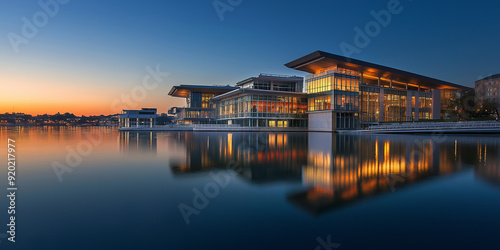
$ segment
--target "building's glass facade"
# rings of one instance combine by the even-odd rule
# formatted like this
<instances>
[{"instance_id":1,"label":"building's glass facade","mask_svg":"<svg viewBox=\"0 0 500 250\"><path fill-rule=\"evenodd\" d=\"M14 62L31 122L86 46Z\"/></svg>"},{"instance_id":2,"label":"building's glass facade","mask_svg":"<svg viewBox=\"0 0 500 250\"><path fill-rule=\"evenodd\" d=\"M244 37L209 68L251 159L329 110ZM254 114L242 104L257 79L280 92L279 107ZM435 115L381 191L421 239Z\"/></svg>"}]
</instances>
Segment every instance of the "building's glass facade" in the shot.
<instances>
[{"instance_id":1,"label":"building's glass facade","mask_svg":"<svg viewBox=\"0 0 500 250\"><path fill-rule=\"evenodd\" d=\"M360 80L359 73L355 71L339 68L333 68L321 73L306 76L306 81L308 97L308 111L334 110L349 111L359 111L359 90Z\"/></svg>"},{"instance_id":2,"label":"building's glass facade","mask_svg":"<svg viewBox=\"0 0 500 250\"><path fill-rule=\"evenodd\" d=\"M211 109L209 110L197 110L191 109L185 111L185 115L184 118L213 118L213 114Z\"/></svg>"},{"instance_id":3,"label":"building's glass facade","mask_svg":"<svg viewBox=\"0 0 500 250\"><path fill-rule=\"evenodd\" d=\"M303 77L261 74L257 77L252 77L244 80L236 84L240 89L226 94L212 98L216 112L217 123L230 124L237 124L244 127L275 127L279 128L292 127L307 127L307 101L306 94L302 92L303 81Z\"/></svg>"},{"instance_id":4,"label":"building's glass facade","mask_svg":"<svg viewBox=\"0 0 500 250\"><path fill-rule=\"evenodd\" d=\"M379 104L380 92L380 88L376 87L368 86L360 86L361 100L361 110L363 111L361 114L361 121L369 123L375 122L379 122L379 118L380 114L379 111L380 107Z\"/></svg>"},{"instance_id":5,"label":"building's glass facade","mask_svg":"<svg viewBox=\"0 0 500 250\"><path fill-rule=\"evenodd\" d=\"M386 122L399 122L407 120L406 116L407 104L407 91L402 90L390 89L385 89L383 97L384 109L384 113L383 111L384 116L383 121ZM413 96L412 101L412 108L414 108L415 103L415 99Z\"/></svg>"},{"instance_id":6,"label":"building's glass facade","mask_svg":"<svg viewBox=\"0 0 500 250\"><path fill-rule=\"evenodd\" d=\"M183 125L192 124L208 124L213 123L214 120L215 122L215 113L213 109L209 108L177 108L176 113L177 124L185 124Z\"/></svg>"},{"instance_id":7,"label":"building's glass facade","mask_svg":"<svg viewBox=\"0 0 500 250\"><path fill-rule=\"evenodd\" d=\"M333 67L319 73L308 75L305 79L308 96L308 112L324 111L329 110L334 111L336 116L336 129L354 129L358 128L364 124L367 125L382 122L401 122L432 118L432 94L430 89L411 86L390 79L380 78L370 75L363 75L359 72L338 67ZM443 90L440 95L444 101L444 106L449 105L449 100L456 90Z\"/></svg>"},{"instance_id":8,"label":"building's glass facade","mask_svg":"<svg viewBox=\"0 0 500 250\"><path fill-rule=\"evenodd\" d=\"M336 120L337 128L347 129L350 128L358 128L359 120L359 101L360 97L359 93L360 77L359 72L342 68L334 67L317 74L313 74L306 76L305 80L307 88L308 98L308 112L331 110L339 111Z\"/></svg>"},{"instance_id":9,"label":"building's glass facade","mask_svg":"<svg viewBox=\"0 0 500 250\"><path fill-rule=\"evenodd\" d=\"M242 81L236 84L238 87L243 88L255 89L266 90L278 91L291 92L302 92L303 82L303 78L296 76L289 76L269 74L261 74L257 77L252 77Z\"/></svg>"},{"instance_id":10,"label":"building's glass facade","mask_svg":"<svg viewBox=\"0 0 500 250\"><path fill-rule=\"evenodd\" d=\"M285 95L267 95L263 94L259 95L253 94L230 98L216 102L217 120L224 120L231 121L231 124L239 124L243 126L257 127L305 127L307 118L307 105L306 98L302 97L289 96Z\"/></svg>"},{"instance_id":11,"label":"building's glass facade","mask_svg":"<svg viewBox=\"0 0 500 250\"><path fill-rule=\"evenodd\" d=\"M371 125L386 122L402 122L431 119L445 118L450 108L450 98L454 97L458 90L468 88L463 86L424 76L380 65L329 53L322 51L316 51L307 55L285 64L289 68L309 73L305 78L308 101L308 114L309 130L314 131L334 131L340 129L350 129L365 128Z\"/></svg>"},{"instance_id":12,"label":"building's glass facade","mask_svg":"<svg viewBox=\"0 0 500 250\"><path fill-rule=\"evenodd\" d=\"M216 95L212 93L211 93L191 92L189 96L186 101L187 101L188 107L195 108L210 108L210 99L214 97Z\"/></svg>"},{"instance_id":13,"label":"building's glass facade","mask_svg":"<svg viewBox=\"0 0 500 250\"><path fill-rule=\"evenodd\" d=\"M430 92L426 92L424 93L420 92L419 95L419 120L425 120L432 119L432 97Z\"/></svg>"},{"instance_id":14,"label":"building's glass facade","mask_svg":"<svg viewBox=\"0 0 500 250\"><path fill-rule=\"evenodd\" d=\"M178 86L173 86L169 93L169 95L177 97L185 98L186 100L187 107L174 107L169 110L169 114L175 115L174 123L178 124L186 125L201 124L216 124L215 116L216 112L211 101L213 97L238 89L236 87L226 86L214 86L192 85L180 85Z\"/></svg>"}]
</instances>

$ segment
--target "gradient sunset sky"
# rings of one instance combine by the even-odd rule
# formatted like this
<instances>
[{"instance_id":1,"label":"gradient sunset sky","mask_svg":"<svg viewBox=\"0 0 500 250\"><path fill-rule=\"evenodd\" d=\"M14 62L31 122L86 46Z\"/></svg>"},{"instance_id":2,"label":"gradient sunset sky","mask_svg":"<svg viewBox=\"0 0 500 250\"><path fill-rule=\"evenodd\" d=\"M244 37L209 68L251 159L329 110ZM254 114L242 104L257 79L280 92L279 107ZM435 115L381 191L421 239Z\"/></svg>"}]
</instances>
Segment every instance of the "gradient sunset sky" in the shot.
<instances>
[{"instance_id":1,"label":"gradient sunset sky","mask_svg":"<svg viewBox=\"0 0 500 250\"><path fill-rule=\"evenodd\" d=\"M44 113L69 112L80 115L113 114L122 95L130 95L133 88L142 85L142 80L148 73L144 68L159 65L161 71L169 73L157 88L147 91L146 100L130 105L120 105L124 108L157 107L163 113L173 106L185 106L185 100L167 96L171 87L178 84L227 85L261 73L306 75L301 72L286 68L283 64L317 50L343 55L339 46L343 41L352 45L356 26L361 28L374 19L369 11L386 10L388 1L349 1L343 0L279 1L245 0L232 11L224 13L224 21L220 19L211 0L154 1L92 0L71 0L59 9L27 44L20 44L18 53L14 52L8 33L22 35L23 17L32 20L42 9L37 1L0 1L0 85L0 113L16 111L35 115ZM471 87L476 79L500 72L500 1L447 1L401 0L402 12L393 16L391 21L365 48L351 57L358 59L404 70Z\"/></svg>"}]
</instances>

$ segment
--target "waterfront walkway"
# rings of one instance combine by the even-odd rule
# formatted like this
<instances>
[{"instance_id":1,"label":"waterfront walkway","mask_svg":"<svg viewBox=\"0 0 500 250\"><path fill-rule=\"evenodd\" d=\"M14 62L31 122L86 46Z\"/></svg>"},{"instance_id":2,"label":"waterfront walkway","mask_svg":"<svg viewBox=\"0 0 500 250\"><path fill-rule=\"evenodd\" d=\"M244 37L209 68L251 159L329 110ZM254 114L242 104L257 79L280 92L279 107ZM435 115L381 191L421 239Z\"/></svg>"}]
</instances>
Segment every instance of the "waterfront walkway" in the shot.
<instances>
[{"instance_id":1,"label":"waterfront walkway","mask_svg":"<svg viewBox=\"0 0 500 250\"><path fill-rule=\"evenodd\" d=\"M242 127L238 124L197 124L195 125L172 125L148 126L121 127L117 130L122 131L195 131L218 132L216 131L225 132L227 131L232 132L295 132L303 132L307 131L307 128L289 127Z\"/></svg>"},{"instance_id":2,"label":"waterfront walkway","mask_svg":"<svg viewBox=\"0 0 500 250\"><path fill-rule=\"evenodd\" d=\"M408 133L439 133L462 134L483 134L489 133L500 134L500 121L468 121L466 122L426 122L404 123L393 124L375 125L370 127L366 130L359 131L363 133L385 133L389 134Z\"/></svg>"}]
</instances>

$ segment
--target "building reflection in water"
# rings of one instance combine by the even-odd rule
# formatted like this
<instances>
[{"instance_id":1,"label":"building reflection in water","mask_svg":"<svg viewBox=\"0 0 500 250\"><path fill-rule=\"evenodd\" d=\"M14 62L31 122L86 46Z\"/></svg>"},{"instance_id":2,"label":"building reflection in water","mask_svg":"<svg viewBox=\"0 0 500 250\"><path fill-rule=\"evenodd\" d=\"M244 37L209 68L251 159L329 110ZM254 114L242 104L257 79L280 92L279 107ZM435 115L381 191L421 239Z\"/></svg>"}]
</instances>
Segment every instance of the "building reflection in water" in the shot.
<instances>
[{"instance_id":1,"label":"building reflection in water","mask_svg":"<svg viewBox=\"0 0 500 250\"><path fill-rule=\"evenodd\" d=\"M457 136L393 135L375 135L365 136L329 133L252 133L184 132L182 133L170 133L166 136L159 135L161 139L170 141L162 144L180 146L186 152L176 153L177 159L169 156L173 176L186 176L191 173L215 170L234 169L235 163L244 170L238 175L252 183L270 183L284 180L304 183L304 189L286 196L290 203L316 215L361 200L366 197L390 193L393 188L397 190L409 187L421 180L455 173L460 170L473 168L478 179L500 184L500 149L498 137ZM157 132L122 132L120 136L120 148L122 152L148 152L157 153Z\"/></svg>"},{"instance_id":2,"label":"building reflection in water","mask_svg":"<svg viewBox=\"0 0 500 250\"><path fill-rule=\"evenodd\" d=\"M305 191L290 195L288 200L314 214L320 213L331 208L337 207L373 194L390 191L391 185L399 186L395 179L400 180L404 177L404 183L410 183L428 176L437 170L435 166L440 166L439 157L439 147L430 139L403 140L399 137L358 136L354 135L309 133L309 148L307 162L303 169L303 184L312 188Z\"/></svg>"},{"instance_id":3,"label":"building reflection in water","mask_svg":"<svg viewBox=\"0 0 500 250\"><path fill-rule=\"evenodd\" d=\"M460 139L451 140L451 137L399 135L395 136L365 136L332 134L330 138L327 134L310 133L307 163L303 170L303 182L305 186L310 186L307 190L289 195L288 200L292 203L304 209L312 214L317 214L346 205L372 195L376 195L389 192L395 188L402 188L432 176L443 175L454 173L463 168L476 166L476 174L483 175L489 180L493 179L499 182L499 176L498 159L487 160L486 144L495 146L495 155L498 155L498 143L496 139L467 136L453 137ZM481 146L477 141L482 141L485 145ZM481 167L481 162L488 162Z\"/></svg>"},{"instance_id":4,"label":"building reflection in water","mask_svg":"<svg viewBox=\"0 0 500 250\"><path fill-rule=\"evenodd\" d=\"M476 176L482 180L486 180L487 182L492 183L496 185L500 185L500 140L497 138L491 138L489 143L481 142L483 143L477 143L478 164L475 165L475 172Z\"/></svg>"},{"instance_id":5,"label":"building reflection in water","mask_svg":"<svg viewBox=\"0 0 500 250\"><path fill-rule=\"evenodd\" d=\"M147 154L157 154L157 132L133 131L123 131L119 133L119 140L120 152L126 154L136 153Z\"/></svg>"},{"instance_id":6,"label":"building reflection in water","mask_svg":"<svg viewBox=\"0 0 500 250\"><path fill-rule=\"evenodd\" d=\"M186 133L185 137L182 137L186 146L187 154L185 165L172 165L173 173L178 175L188 173L218 169L234 169L234 163L244 170L239 174L252 182L264 182L287 179L300 181L301 175L301 167L307 162L307 137L305 133L215 133Z\"/></svg>"}]
</instances>

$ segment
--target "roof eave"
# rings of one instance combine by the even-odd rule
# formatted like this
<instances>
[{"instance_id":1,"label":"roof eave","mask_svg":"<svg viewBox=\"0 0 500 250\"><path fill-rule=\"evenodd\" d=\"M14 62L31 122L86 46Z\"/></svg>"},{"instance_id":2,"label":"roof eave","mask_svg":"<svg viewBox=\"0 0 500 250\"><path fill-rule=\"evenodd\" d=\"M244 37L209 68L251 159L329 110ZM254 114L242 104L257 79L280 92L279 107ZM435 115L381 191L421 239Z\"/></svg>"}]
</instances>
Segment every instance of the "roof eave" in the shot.
<instances>
[{"instance_id":1,"label":"roof eave","mask_svg":"<svg viewBox=\"0 0 500 250\"><path fill-rule=\"evenodd\" d=\"M316 73L311 68L306 66L318 61L328 59L339 62L343 64L349 65L353 68L357 68L359 70L364 71L369 69L373 69L381 72L385 72L396 75L400 76L403 78L407 78L430 83L430 85L435 84L442 85L448 87L460 89L469 89L471 88L425 76L385 66L363 61L333 54L321 51L316 51L284 65L290 68L307 72L312 74Z\"/></svg>"}]
</instances>

